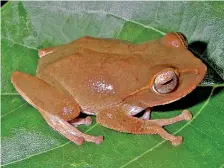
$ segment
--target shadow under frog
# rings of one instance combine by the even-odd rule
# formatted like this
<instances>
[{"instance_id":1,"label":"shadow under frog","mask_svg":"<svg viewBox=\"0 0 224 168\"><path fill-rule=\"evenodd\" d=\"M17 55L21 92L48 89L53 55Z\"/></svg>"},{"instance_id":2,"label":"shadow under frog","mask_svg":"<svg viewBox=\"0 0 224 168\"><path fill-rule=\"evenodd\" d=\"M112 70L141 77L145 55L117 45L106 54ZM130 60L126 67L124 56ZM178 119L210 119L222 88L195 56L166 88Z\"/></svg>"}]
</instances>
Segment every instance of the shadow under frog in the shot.
<instances>
[{"instance_id":1,"label":"shadow under frog","mask_svg":"<svg viewBox=\"0 0 224 168\"><path fill-rule=\"evenodd\" d=\"M17 71L12 74L11 80L14 86L21 96L30 104L38 110L49 125L71 141L79 145L86 141L100 144L103 140L103 136L93 136L82 133L75 126L82 124L91 125L91 117L79 118L80 112L91 115L96 115L96 121L101 125L117 131L135 134L158 134L164 139L169 141L175 146L182 143L182 137L173 135L167 132L163 127L183 120L191 120L192 116L188 110L184 110L181 114L175 117L167 119L150 119L151 108L156 106L168 104L178 100L185 96L195 89L205 76L207 69L204 63L193 55L187 48L187 42L185 36L180 33L169 33L160 39L139 44L134 44L118 40L101 39L89 37L84 37L64 45L39 50L39 59L36 77ZM144 111L144 115L139 118L134 116Z\"/></svg>"}]
</instances>

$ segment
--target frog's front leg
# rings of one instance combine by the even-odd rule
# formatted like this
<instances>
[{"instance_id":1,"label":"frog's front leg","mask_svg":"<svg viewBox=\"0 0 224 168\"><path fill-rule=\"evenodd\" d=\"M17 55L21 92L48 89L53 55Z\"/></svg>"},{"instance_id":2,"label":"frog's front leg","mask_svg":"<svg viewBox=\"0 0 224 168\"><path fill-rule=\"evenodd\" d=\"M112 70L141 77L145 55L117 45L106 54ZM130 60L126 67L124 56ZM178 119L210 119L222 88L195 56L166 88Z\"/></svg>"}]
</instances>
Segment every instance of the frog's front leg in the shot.
<instances>
[{"instance_id":1,"label":"frog's front leg","mask_svg":"<svg viewBox=\"0 0 224 168\"><path fill-rule=\"evenodd\" d=\"M165 130L163 128L164 125L172 124L179 121L184 120L186 120L186 115L181 115L175 118L168 119L148 120L140 118L137 118L130 115L125 107L121 105L117 105L117 106L102 110L102 111L97 114L96 119L98 123L106 127L122 132L124 132L136 134L158 134L163 138L170 141L174 146L178 145L182 143L182 137L180 136L175 136L171 134L170 134ZM188 116L187 119L189 119Z\"/></svg>"},{"instance_id":2,"label":"frog's front leg","mask_svg":"<svg viewBox=\"0 0 224 168\"><path fill-rule=\"evenodd\" d=\"M103 140L103 136L93 136L87 135L81 132L76 128L69 123L68 122L77 117L80 113L80 109L78 104L70 94L61 92L51 85L36 77L31 76L20 72L14 72L11 79L14 86L19 93L26 101L37 109L41 113L43 117L46 121L51 127L59 132L63 135L68 139L77 144L80 145L85 141L93 142L97 144L101 143ZM74 121L76 124L90 124L92 120L86 119L81 119Z\"/></svg>"}]
</instances>

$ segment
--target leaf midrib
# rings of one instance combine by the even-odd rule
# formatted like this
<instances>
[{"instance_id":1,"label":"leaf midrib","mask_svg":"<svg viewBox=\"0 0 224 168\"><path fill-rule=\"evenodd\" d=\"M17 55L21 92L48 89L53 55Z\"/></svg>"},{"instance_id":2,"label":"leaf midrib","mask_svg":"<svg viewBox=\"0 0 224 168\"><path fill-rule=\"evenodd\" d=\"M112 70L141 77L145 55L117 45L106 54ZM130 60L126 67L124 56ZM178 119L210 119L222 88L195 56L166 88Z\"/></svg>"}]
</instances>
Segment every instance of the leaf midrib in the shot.
<instances>
[{"instance_id":1,"label":"leaf midrib","mask_svg":"<svg viewBox=\"0 0 224 168\"><path fill-rule=\"evenodd\" d=\"M193 118L192 120L187 123L174 133L174 135L180 132L181 131L195 120L201 113L205 107L206 107L210 100L214 92L214 90L218 87L213 87L207 99L199 110ZM42 155L55 150L56 149L62 148L67 145L71 143L70 141L69 141L65 143L56 147L49 149L45 151L41 152L37 154L31 155L22 159L18 160L2 165L0 166L6 166L17 163L21 161L23 161L29 159L33 157ZM151 151L152 151L158 147L166 142L166 140L164 140L162 141L153 147L147 150L137 157L134 158L125 164L119 167L119 168L123 168L132 163L133 162L137 161L139 159ZM95 128L98 124L96 122L95 124L84 132L85 133L86 133Z\"/></svg>"}]
</instances>

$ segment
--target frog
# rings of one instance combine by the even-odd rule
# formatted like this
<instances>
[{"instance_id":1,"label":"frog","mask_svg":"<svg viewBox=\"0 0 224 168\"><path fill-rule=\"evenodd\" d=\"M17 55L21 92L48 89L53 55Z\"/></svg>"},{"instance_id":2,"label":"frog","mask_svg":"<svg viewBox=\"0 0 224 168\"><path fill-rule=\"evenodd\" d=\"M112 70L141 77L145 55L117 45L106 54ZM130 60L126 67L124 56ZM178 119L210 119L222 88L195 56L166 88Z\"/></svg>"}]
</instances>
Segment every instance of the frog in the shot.
<instances>
[{"instance_id":1,"label":"frog","mask_svg":"<svg viewBox=\"0 0 224 168\"><path fill-rule=\"evenodd\" d=\"M206 65L198 58L194 56L188 48L188 42L186 37L183 33L177 32L170 32L158 39L150 40L140 43L135 43L117 39L101 38L86 36L77 39L68 43L47 48L43 48L38 51L39 59L35 76L18 71L13 72L11 78L11 82L19 94L31 105L38 110L50 127L57 131L66 138L78 145L88 142L99 144L103 142L104 137L100 135L89 135L80 131L77 127L82 124L89 126L92 122L92 115L96 115L96 123L104 127L123 133L141 135L155 134L161 136L164 140L169 141L172 145L177 146L183 142L183 137L174 135L168 132L164 127L181 121L189 121L193 118L191 112L184 108L182 113L172 118L151 119L151 113L153 107L166 105L176 101L186 96L198 86L205 76L207 69ZM81 118L80 113L84 113L88 117Z\"/></svg>"}]
</instances>

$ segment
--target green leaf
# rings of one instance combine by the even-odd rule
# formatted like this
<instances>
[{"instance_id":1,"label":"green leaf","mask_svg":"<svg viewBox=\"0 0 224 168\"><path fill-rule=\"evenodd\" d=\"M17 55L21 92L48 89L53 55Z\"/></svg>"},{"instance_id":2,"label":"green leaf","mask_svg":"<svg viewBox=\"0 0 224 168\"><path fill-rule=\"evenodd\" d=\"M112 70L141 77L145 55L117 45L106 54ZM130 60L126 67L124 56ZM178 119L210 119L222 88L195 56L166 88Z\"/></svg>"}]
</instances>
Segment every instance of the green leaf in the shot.
<instances>
[{"instance_id":1,"label":"green leaf","mask_svg":"<svg viewBox=\"0 0 224 168\"><path fill-rule=\"evenodd\" d=\"M10 168L27 167L37 168L46 167L79 167L83 168L92 167L188 167L224 167L224 133L223 129L224 107L223 103L224 95L223 83L224 75L224 59L223 55L224 38L223 34L224 20L223 10L224 2L17 2L9 1L1 10L2 17L1 56L2 67L1 72L2 77L1 108L2 133L1 140L2 145L1 156L2 167ZM194 117L191 121L178 123L165 128L170 132L184 137L184 143L176 148L156 135L136 135L120 133L103 127L95 123L88 127L80 125L79 129L91 135L104 135L105 139L103 143L99 145L88 143L78 147L50 128L41 116L38 111L25 102L16 92L10 81L12 71L19 70L34 75L36 69L38 57L37 52L39 48L66 43L70 41L86 35L97 37L116 38L127 40L137 43L159 38L169 31L181 31L188 37L191 50L208 64L209 72L203 84L186 97L177 102L164 106L155 108L151 118L167 118L178 115L185 107L192 111ZM205 47L207 44L207 50L200 50Z\"/></svg>"}]
</instances>

